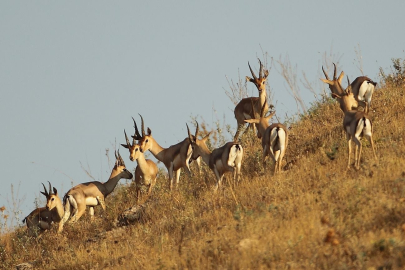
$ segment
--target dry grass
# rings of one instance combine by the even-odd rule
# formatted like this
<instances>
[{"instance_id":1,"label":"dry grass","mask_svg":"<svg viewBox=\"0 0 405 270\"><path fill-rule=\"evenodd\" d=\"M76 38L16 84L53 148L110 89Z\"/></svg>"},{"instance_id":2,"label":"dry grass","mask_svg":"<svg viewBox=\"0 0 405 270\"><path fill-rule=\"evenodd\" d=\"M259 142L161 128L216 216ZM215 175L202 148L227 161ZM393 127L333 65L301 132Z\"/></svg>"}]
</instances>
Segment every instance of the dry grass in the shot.
<instances>
[{"instance_id":1,"label":"dry grass","mask_svg":"<svg viewBox=\"0 0 405 270\"><path fill-rule=\"evenodd\" d=\"M290 142L283 173L273 176L271 164L265 174L260 163L262 154L259 141L250 134L243 136L242 142L246 150L242 182L236 185L227 182L222 190L215 195L211 190L214 183L214 175L204 166L202 175L191 178L182 174L180 189L169 194L166 188L167 182L161 177L153 193L154 207L149 209L144 220L133 225L116 228L113 222L123 210L134 203L134 192L132 188L120 186L107 201L107 212L97 209L95 222L90 222L87 215L79 222L73 225L67 224L63 233L47 232L38 238L29 238L24 227L0 236L0 269L10 269L21 262L33 262L35 269L403 269L405 265L405 150L405 117L403 113L405 102L404 89L387 87L377 91L373 98L371 118L373 122L379 162L375 162L369 145L364 146L361 170L347 170L347 144L341 127L342 115L337 104L331 101L313 106L309 114L291 126Z\"/></svg>"}]
</instances>

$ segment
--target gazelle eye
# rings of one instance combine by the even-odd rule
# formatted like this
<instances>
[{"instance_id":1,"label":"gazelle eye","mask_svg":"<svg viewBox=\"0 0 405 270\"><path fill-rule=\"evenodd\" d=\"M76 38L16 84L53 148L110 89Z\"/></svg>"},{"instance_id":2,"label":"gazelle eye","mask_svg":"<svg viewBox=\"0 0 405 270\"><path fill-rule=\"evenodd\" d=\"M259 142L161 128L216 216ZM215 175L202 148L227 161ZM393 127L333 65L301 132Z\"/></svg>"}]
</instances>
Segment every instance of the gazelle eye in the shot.
<instances>
[{"instance_id":1,"label":"gazelle eye","mask_svg":"<svg viewBox=\"0 0 405 270\"><path fill-rule=\"evenodd\" d=\"M54 198L52 198L51 201L54 201Z\"/></svg>"},{"instance_id":2,"label":"gazelle eye","mask_svg":"<svg viewBox=\"0 0 405 270\"><path fill-rule=\"evenodd\" d=\"M140 150L138 149L138 148L134 150L136 151Z\"/></svg>"},{"instance_id":3,"label":"gazelle eye","mask_svg":"<svg viewBox=\"0 0 405 270\"><path fill-rule=\"evenodd\" d=\"M147 144L148 140L147 138L146 142Z\"/></svg>"},{"instance_id":4,"label":"gazelle eye","mask_svg":"<svg viewBox=\"0 0 405 270\"><path fill-rule=\"evenodd\" d=\"M124 167L123 171L127 171L126 167L125 169Z\"/></svg>"}]
</instances>

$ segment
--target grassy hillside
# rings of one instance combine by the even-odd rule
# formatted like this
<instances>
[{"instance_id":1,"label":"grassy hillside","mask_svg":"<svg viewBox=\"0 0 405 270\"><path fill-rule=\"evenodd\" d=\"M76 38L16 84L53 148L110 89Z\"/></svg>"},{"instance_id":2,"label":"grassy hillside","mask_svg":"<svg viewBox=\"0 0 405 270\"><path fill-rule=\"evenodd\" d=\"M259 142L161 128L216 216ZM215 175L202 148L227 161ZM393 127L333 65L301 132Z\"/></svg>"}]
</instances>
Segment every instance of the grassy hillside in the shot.
<instances>
[{"instance_id":1,"label":"grassy hillside","mask_svg":"<svg viewBox=\"0 0 405 270\"><path fill-rule=\"evenodd\" d=\"M160 176L144 218L138 222L129 226L115 227L115 220L122 211L134 204L134 188L120 186L107 201L107 212L98 207L94 222L90 222L88 215L74 225L66 224L63 233L47 232L38 238L29 238L24 227L0 237L0 269L11 269L21 262L31 262L36 269L283 269L403 269L405 264L405 117L403 112L405 107L404 87L387 84L374 93L371 116L374 126L374 138L377 148L378 163L374 160L370 146L364 141L363 157L360 170L347 170L347 144L342 129L342 114L336 102L330 100L313 106L309 114L291 125L289 145L283 173L272 175L272 164L264 172L261 163L262 152L259 141L251 133L242 137L246 157L243 164L243 180L238 184L226 182L225 187L216 194L211 191L214 183L214 174L204 166L201 175L190 178L182 174L180 188L170 194L167 190L167 181ZM134 164L126 164L131 168Z\"/></svg>"}]
</instances>

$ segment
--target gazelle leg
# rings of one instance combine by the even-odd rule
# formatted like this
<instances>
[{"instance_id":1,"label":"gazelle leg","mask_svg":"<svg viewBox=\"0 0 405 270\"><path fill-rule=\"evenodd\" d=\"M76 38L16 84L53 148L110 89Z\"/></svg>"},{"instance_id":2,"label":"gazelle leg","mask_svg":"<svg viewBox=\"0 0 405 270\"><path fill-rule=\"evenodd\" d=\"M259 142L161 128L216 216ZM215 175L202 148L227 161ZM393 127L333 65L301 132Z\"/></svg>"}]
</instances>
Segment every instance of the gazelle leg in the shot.
<instances>
[{"instance_id":1,"label":"gazelle leg","mask_svg":"<svg viewBox=\"0 0 405 270\"><path fill-rule=\"evenodd\" d=\"M179 182L180 175L181 171L180 167L175 173L176 177L176 186L178 186Z\"/></svg>"},{"instance_id":2,"label":"gazelle leg","mask_svg":"<svg viewBox=\"0 0 405 270\"><path fill-rule=\"evenodd\" d=\"M136 185L136 203L138 204L141 194L141 190L140 185Z\"/></svg>"},{"instance_id":3,"label":"gazelle leg","mask_svg":"<svg viewBox=\"0 0 405 270\"><path fill-rule=\"evenodd\" d=\"M357 136L354 136L353 140L355 143L356 144L355 149L355 167L357 170L361 167L359 165L360 163L360 159L362 148L361 142Z\"/></svg>"},{"instance_id":4,"label":"gazelle leg","mask_svg":"<svg viewBox=\"0 0 405 270\"><path fill-rule=\"evenodd\" d=\"M173 163L171 163L169 169L168 168L169 180L169 189L172 190L173 184Z\"/></svg>"},{"instance_id":5,"label":"gazelle leg","mask_svg":"<svg viewBox=\"0 0 405 270\"><path fill-rule=\"evenodd\" d=\"M214 188L214 192L216 192L221 185L222 180L223 176L223 175L221 176L218 171L215 165L214 168L214 172L217 179L217 182Z\"/></svg>"},{"instance_id":6,"label":"gazelle leg","mask_svg":"<svg viewBox=\"0 0 405 270\"><path fill-rule=\"evenodd\" d=\"M78 205L78 208L76 214L72 217L71 222L74 223L72 222L77 222L80 218L85 212L86 208L85 204L84 207L82 205Z\"/></svg>"},{"instance_id":7,"label":"gazelle leg","mask_svg":"<svg viewBox=\"0 0 405 270\"><path fill-rule=\"evenodd\" d=\"M350 137L348 140L348 163L347 168L350 169L350 165L351 151L351 141L352 141Z\"/></svg>"},{"instance_id":8,"label":"gazelle leg","mask_svg":"<svg viewBox=\"0 0 405 270\"><path fill-rule=\"evenodd\" d=\"M263 169L266 169L266 160L268 155L268 151L267 148L264 148L263 153L262 163L263 165Z\"/></svg>"},{"instance_id":9,"label":"gazelle leg","mask_svg":"<svg viewBox=\"0 0 405 270\"><path fill-rule=\"evenodd\" d=\"M282 162L285 152L285 149L283 148L281 149L280 150L280 155L278 161L278 166L279 164L278 171L279 172L281 172Z\"/></svg>"},{"instance_id":10,"label":"gazelle leg","mask_svg":"<svg viewBox=\"0 0 405 270\"><path fill-rule=\"evenodd\" d=\"M63 227L64 223L63 221L60 221L58 225L58 231L56 232L61 233L63 231Z\"/></svg>"},{"instance_id":11,"label":"gazelle leg","mask_svg":"<svg viewBox=\"0 0 405 270\"><path fill-rule=\"evenodd\" d=\"M275 174L279 171L280 157L281 152L282 151L279 150L275 151L274 160L275 165L274 172Z\"/></svg>"},{"instance_id":12,"label":"gazelle leg","mask_svg":"<svg viewBox=\"0 0 405 270\"><path fill-rule=\"evenodd\" d=\"M89 207L89 213L91 220L94 218L94 207L90 206L92 207Z\"/></svg>"},{"instance_id":13,"label":"gazelle leg","mask_svg":"<svg viewBox=\"0 0 405 270\"><path fill-rule=\"evenodd\" d=\"M376 153L375 147L371 134L370 136L366 136L367 139L371 145L373 152L374 157L377 162L378 159Z\"/></svg>"},{"instance_id":14,"label":"gazelle leg","mask_svg":"<svg viewBox=\"0 0 405 270\"><path fill-rule=\"evenodd\" d=\"M104 211L106 211L106 207L105 203L104 198L103 198L99 196L96 197L96 198L98 202L102 207Z\"/></svg>"},{"instance_id":15,"label":"gazelle leg","mask_svg":"<svg viewBox=\"0 0 405 270\"><path fill-rule=\"evenodd\" d=\"M235 174L236 174L234 179L235 183L239 183L241 180L241 162L237 162L235 165Z\"/></svg>"}]
</instances>

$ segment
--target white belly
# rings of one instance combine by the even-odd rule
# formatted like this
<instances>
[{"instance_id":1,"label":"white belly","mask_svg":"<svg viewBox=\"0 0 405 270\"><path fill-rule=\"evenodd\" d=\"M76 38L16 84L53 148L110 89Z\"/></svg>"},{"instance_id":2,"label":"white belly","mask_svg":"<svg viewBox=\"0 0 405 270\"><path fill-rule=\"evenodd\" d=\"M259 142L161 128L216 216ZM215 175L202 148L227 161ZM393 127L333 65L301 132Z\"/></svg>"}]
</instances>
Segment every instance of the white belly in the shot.
<instances>
[{"instance_id":1,"label":"white belly","mask_svg":"<svg viewBox=\"0 0 405 270\"><path fill-rule=\"evenodd\" d=\"M85 201L87 206L95 206L99 204L98 200L96 198L92 197L87 197Z\"/></svg>"}]
</instances>

